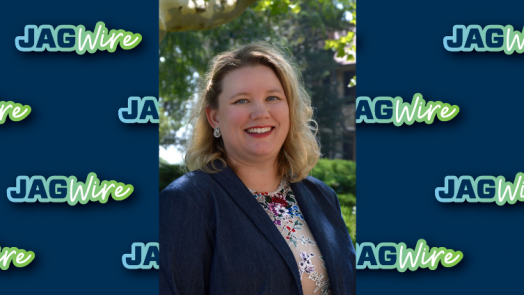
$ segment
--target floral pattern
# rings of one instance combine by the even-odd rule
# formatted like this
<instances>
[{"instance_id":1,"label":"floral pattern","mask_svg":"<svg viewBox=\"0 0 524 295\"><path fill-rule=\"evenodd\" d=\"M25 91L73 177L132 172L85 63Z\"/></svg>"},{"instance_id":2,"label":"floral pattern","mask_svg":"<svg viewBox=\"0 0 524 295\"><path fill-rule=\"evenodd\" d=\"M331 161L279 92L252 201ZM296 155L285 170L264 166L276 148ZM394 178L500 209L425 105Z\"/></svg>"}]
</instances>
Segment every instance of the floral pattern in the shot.
<instances>
[{"instance_id":1,"label":"floral pattern","mask_svg":"<svg viewBox=\"0 0 524 295\"><path fill-rule=\"evenodd\" d=\"M306 285L303 280L303 286L309 285L310 292L303 291L306 294L317 294L326 295L331 294L329 281L323 257L312 252L321 254L303 216L295 197L288 183L282 182L278 190L272 193L263 193L251 191L253 195L269 216L277 228L288 243L296 257L301 280L306 276L312 282ZM318 260L315 264L313 257ZM317 249L309 248L313 247Z\"/></svg>"}]
</instances>

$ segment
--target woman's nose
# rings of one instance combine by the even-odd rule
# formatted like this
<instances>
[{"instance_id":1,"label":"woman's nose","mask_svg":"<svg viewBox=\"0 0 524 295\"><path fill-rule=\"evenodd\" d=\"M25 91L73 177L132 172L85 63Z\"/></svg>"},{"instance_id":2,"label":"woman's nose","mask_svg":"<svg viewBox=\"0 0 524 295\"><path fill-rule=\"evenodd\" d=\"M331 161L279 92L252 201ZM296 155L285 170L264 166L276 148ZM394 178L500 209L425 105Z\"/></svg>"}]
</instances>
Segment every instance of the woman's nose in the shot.
<instances>
[{"instance_id":1,"label":"woman's nose","mask_svg":"<svg viewBox=\"0 0 524 295\"><path fill-rule=\"evenodd\" d=\"M251 118L252 120L269 118L270 116L269 109L268 111L268 106L263 102L256 102L252 104Z\"/></svg>"}]
</instances>

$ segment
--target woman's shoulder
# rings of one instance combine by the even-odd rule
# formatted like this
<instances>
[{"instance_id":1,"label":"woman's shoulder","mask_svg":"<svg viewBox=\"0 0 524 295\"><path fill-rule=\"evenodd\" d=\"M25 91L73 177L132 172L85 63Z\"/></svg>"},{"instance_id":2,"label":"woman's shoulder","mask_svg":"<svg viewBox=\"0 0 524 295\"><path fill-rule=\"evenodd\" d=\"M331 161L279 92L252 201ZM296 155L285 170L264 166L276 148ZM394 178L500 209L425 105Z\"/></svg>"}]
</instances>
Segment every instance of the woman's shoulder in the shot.
<instances>
[{"instance_id":1,"label":"woman's shoulder","mask_svg":"<svg viewBox=\"0 0 524 295\"><path fill-rule=\"evenodd\" d=\"M180 177L174 181L163 190L160 192L160 206L168 215L177 210L197 212L197 211L201 212L202 216L206 216L206 219L213 215L215 204L214 195L213 191L216 191L216 185L219 185L210 174L200 171L192 171Z\"/></svg>"},{"instance_id":2,"label":"woman's shoulder","mask_svg":"<svg viewBox=\"0 0 524 295\"><path fill-rule=\"evenodd\" d=\"M338 198L334 190L326 184L320 180L312 176L308 176L300 182L312 195L316 196L317 200L322 199L318 197L323 195L329 202L337 207L339 206Z\"/></svg>"},{"instance_id":3,"label":"woman's shoulder","mask_svg":"<svg viewBox=\"0 0 524 295\"><path fill-rule=\"evenodd\" d=\"M185 174L174 181L169 185L160 193L159 206L159 210L160 228L161 232L166 230L171 233L182 234L186 231L197 226L201 226L207 230L207 234L211 235L215 228L216 224L214 212L215 204L212 193L214 181L210 175L201 171L194 171ZM184 226L188 220L192 220L191 226ZM168 236L163 235L165 239Z\"/></svg>"},{"instance_id":4,"label":"woman's shoulder","mask_svg":"<svg viewBox=\"0 0 524 295\"><path fill-rule=\"evenodd\" d=\"M181 196L191 197L196 200L208 197L209 196L216 182L211 175L202 171L192 171L187 173L175 180L160 192L160 198L169 198Z\"/></svg>"},{"instance_id":5,"label":"woman's shoulder","mask_svg":"<svg viewBox=\"0 0 524 295\"><path fill-rule=\"evenodd\" d=\"M310 189L322 190L321 191L331 194L335 194L334 190L330 187L320 180L316 178L311 176L308 176L300 182Z\"/></svg>"},{"instance_id":6,"label":"woman's shoulder","mask_svg":"<svg viewBox=\"0 0 524 295\"><path fill-rule=\"evenodd\" d=\"M211 178L209 174L202 171L197 170L189 172L178 178L168 185L162 192L166 191L181 190L187 190L191 191L191 189L203 184Z\"/></svg>"}]
</instances>

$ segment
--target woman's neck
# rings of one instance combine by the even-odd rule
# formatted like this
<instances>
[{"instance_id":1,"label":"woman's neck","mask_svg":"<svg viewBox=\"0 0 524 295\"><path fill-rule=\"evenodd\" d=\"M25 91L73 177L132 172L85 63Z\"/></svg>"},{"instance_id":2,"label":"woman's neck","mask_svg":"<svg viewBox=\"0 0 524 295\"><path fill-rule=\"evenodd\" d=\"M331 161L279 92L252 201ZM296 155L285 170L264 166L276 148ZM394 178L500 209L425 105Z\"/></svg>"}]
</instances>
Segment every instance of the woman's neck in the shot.
<instances>
[{"instance_id":1,"label":"woman's neck","mask_svg":"<svg viewBox=\"0 0 524 295\"><path fill-rule=\"evenodd\" d=\"M271 192L277 190L279 186L282 178L277 176L277 165L276 160L272 163L263 164L259 163L254 165L250 164L246 164L236 160L228 156L227 162L230 167L232 167L236 174L249 189L259 192Z\"/></svg>"}]
</instances>

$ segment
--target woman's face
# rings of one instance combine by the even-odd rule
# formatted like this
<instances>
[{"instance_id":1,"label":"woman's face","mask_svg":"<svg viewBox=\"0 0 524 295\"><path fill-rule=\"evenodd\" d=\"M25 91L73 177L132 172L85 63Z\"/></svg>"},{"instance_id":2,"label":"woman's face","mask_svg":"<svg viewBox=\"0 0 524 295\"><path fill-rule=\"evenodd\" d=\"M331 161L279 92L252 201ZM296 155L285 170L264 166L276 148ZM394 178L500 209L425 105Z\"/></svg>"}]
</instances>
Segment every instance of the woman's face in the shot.
<instances>
[{"instance_id":1,"label":"woman's face","mask_svg":"<svg viewBox=\"0 0 524 295\"><path fill-rule=\"evenodd\" d=\"M271 68L260 65L241 68L228 73L223 80L223 90L218 99L218 110L206 109L207 118L213 128L219 127L228 157L242 164L268 163L275 160L288 134L290 122L288 103L282 85Z\"/></svg>"}]
</instances>

